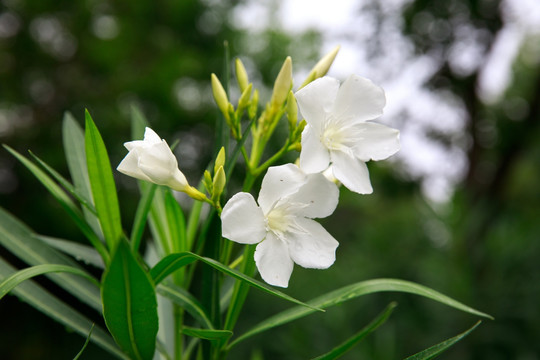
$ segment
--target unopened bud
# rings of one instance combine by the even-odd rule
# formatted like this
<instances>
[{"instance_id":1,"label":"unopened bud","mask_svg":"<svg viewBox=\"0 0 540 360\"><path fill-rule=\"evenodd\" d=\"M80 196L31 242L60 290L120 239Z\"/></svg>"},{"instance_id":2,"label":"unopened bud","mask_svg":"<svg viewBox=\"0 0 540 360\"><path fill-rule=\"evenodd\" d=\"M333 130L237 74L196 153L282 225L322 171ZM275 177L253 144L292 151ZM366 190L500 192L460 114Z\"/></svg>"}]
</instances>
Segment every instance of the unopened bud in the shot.
<instances>
[{"instance_id":1,"label":"unopened bud","mask_svg":"<svg viewBox=\"0 0 540 360\"><path fill-rule=\"evenodd\" d=\"M226 156L224 147L221 147L221 148L216 157L214 168L214 174L216 174L218 169L221 167L223 167L225 164L225 156Z\"/></svg>"},{"instance_id":2,"label":"unopened bud","mask_svg":"<svg viewBox=\"0 0 540 360\"><path fill-rule=\"evenodd\" d=\"M204 175L203 182L206 189L209 194L212 194L213 192L213 184L212 177L209 171L207 170L205 170Z\"/></svg>"},{"instance_id":3,"label":"unopened bud","mask_svg":"<svg viewBox=\"0 0 540 360\"><path fill-rule=\"evenodd\" d=\"M255 89L255 90L252 97L250 105L248 109L248 115L250 119L253 119L257 114L258 105L259 99L259 93L258 89Z\"/></svg>"},{"instance_id":4,"label":"unopened bud","mask_svg":"<svg viewBox=\"0 0 540 360\"><path fill-rule=\"evenodd\" d=\"M290 56L285 60L277 77L274 84L273 92L271 100L271 104L274 109L282 105L285 101L292 87L292 61Z\"/></svg>"},{"instance_id":5,"label":"unopened bud","mask_svg":"<svg viewBox=\"0 0 540 360\"><path fill-rule=\"evenodd\" d=\"M219 167L214 176L213 182L213 186L212 201L215 202L218 200L224 189L226 184L226 177L223 166Z\"/></svg>"},{"instance_id":6,"label":"unopened bud","mask_svg":"<svg viewBox=\"0 0 540 360\"><path fill-rule=\"evenodd\" d=\"M238 84L241 92L243 93L247 87L249 82L248 75L246 70L242 62L238 57L235 62L236 75Z\"/></svg>"},{"instance_id":7,"label":"unopened bud","mask_svg":"<svg viewBox=\"0 0 540 360\"><path fill-rule=\"evenodd\" d=\"M296 100L292 91L290 91L287 100L286 110L287 116L291 130L295 128L297 123L297 119L298 111L297 104Z\"/></svg>"},{"instance_id":8,"label":"unopened bud","mask_svg":"<svg viewBox=\"0 0 540 360\"><path fill-rule=\"evenodd\" d=\"M335 58L340 48L339 44L331 51L321 58L314 67L313 67L308 76L300 88L304 87L306 85L316 79L326 75Z\"/></svg>"},{"instance_id":9,"label":"unopened bud","mask_svg":"<svg viewBox=\"0 0 540 360\"><path fill-rule=\"evenodd\" d=\"M230 118L228 113L229 107L229 103L227 95L221 83L215 74L211 73L211 82L213 95L216 103L218 107L225 117L228 119Z\"/></svg>"},{"instance_id":10,"label":"unopened bud","mask_svg":"<svg viewBox=\"0 0 540 360\"><path fill-rule=\"evenodd\" d=\"M251 94L253 85L250 83L243 91L243 92L240 97L238 103L238 111L242 111L250 105Z\"/></svg>"}]
</instances>

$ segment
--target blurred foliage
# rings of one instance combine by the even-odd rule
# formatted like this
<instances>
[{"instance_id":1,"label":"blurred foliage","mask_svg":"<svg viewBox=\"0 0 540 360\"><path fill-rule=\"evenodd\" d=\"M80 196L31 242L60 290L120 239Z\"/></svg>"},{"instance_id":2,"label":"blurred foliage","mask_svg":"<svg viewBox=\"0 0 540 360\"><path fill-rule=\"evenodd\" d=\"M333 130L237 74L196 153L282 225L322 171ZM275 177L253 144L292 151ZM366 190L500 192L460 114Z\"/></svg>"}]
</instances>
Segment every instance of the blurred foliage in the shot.
<instances>
[{"instance_id":1,"label":"blurred foliage","mask_svg":"<svg viewBox=\"0 0 540 360\"><path fill-rule=\"evenodd\" d=\"M411 1L404 10L404 34L412 40L418 55L428 54L437 59L441 67L428 84L434 90L449 90L466 105L468 172L448 204L431 204L422 197L418 181L404 180L388 162L369 164L375 194L363 197L342 190L340 207L323 225L340 241L336 264L327 271L306 270L296 266L288 293L305 300L344 285L371 278L396 277L422 283L492 315L497 319L483 324L443 357L449 359L534 359L540 357L540 266L540 224L537 219L540 209L540 144L534 140L540 136L540 70L537 62L531 62L527 54L539 39L529 39L513 67L513 82L498 103L487 105L481 100L476 85L483 64L468 72L458 71L448 60L450 48L463 39L464 29L478 37L484 58L490 53L496 35L503 25L497 1L479 0ZM296 64L311 64L317 59L321 38L314 32L291 36L272 28L257 35L234 28L229 20L236 1L51 1L5 0L0 3L0 140L22 152L29 149L66 174L60 142L61 116L66 109L82 120L83 108L88 107L105 139L114 165L125 155L122 143L130 140L128 115L131 104L139 105L163 138L181 140L176 151L189 179L194 183L212 154L213 127L217 113L211 97L209 74L215 72L223 79L223 42L228 39L232 55L241 55L254 82L268 86L286 55L292 55ZM309 358L324 353L364 326L393 299L400 303L388 322L343 358L394 359L404 357L468 329L476 319L414 296L379 293L252 338L231 353L231 358L298 359ZM0 349L3 358L32 359L67 358L74 356L85 341L10 296L0 303ZM0 204L41 233L72 239L82 239L72 224L65 223L63 212L24 169L3 150L0 154ZM239 331L288 306L253 290L249 296ZM125 227L134 212L133 182L118 176ZM90 344L83 358L104 358L99 349ZM376 20L385 17L378 6L366 7Z\"/></svg>"}]
</instances>

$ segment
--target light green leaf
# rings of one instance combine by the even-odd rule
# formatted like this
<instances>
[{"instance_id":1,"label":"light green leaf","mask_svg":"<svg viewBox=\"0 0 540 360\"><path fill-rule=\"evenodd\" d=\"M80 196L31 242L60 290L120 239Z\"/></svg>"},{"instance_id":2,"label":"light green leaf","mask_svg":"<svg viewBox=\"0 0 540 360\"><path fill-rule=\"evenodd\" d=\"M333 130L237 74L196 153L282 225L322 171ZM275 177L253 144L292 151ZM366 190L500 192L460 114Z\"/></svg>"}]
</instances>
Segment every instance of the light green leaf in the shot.
<instances>
[{"instance_id":1,"label":"light green leaf","mask_svg":"<svg viewBox=\"0 0 540 360\"><path fill-rule=\"evenodd\" d=\"M478 321L475 325L466 331L458 335L433 346L407 358L404 360L427 360L432 359L448 349L448 348L452 346L471 333L476 327L480 325L481 321Z\"/></svg>"},{"instance_id":2,"label":"light green leaf","mask_svg":"<svg viewBox=\"0 0 540 360\"><path fill-rule=\"evenodd\" d=\"M392 302L387 306L383 312L378 315L378 316L362 329L347 340L329 352L314 359L315 360L332 360L336 359L340 357L344 354L351 349L366 336L375 330L386 321L393 311L397 304L398 303Z\"/></svg>"},{"instance_id":3,"label":"light green leaf","mask_svg":"<svg viewBox=\"0 0 540 360\"><path fill-rule=\"evenodd\" d=\"M28 281L21 284L12 291L13 294L39 311L67 327L72 329L81 336L86 337L91 329L93 322L75 310L67 304L58 299L32 281ZM124 359L128 358L119 350L111 336L98 326L96 326L93 332L91 341L117 357ZM17 270L0 258L0 281L8 277Z\"/></svg>"},{"instance_id":4,"label":"light green leaf","mask_svg":"<svg viewBox=\"0 0 540 360\"><path fill-rule=\"evenodd\" d=\"M217 340L226 340L233 335L232 331L226 330L220 330L200 329L186 326L182 328L182 333L188 336L194 337L202 339L214 341Z\"/></svg>"},{"instance_id":5,"label":"light green leaf","mask_svg":"<svg viewBox=\"0 0 540 360\"><path fill-rule=\"evenodd\" d=\"M209 329L214 329L213 325L209 317L199 301L192 295L188 292L182 288L172 285L168 285L160 284L157 288L157 293L169 299L175 303L179 305L189 313L196 320L203 326Z\"/></svg>"},{"instance_id":6,"label":"light green leaf","mask_svg":"<svg viewBox=\"0 0 540 360\"><path fill-rule=\"evenodd\" d=\"M69 255L73 257L77 260L96 267L102 269L106 268L103 261L99 254L94 248L72 241L40 235L36 235L35 237L40 240L44 242L48 245Z\"/></svg>"},{"instance_id":7,"label":"light green leaf","mask_svg":"<svg viewBox=\"0 0 540 360\"><path fill-rule=\"evenodd\" d=\"M107 327L120 347L133 359L139 360L152 359L155 351L156 340L158 328L157 302L154 285L150 277L136 260L127 242L122 240L118 245L108 268L103 275L102 289L103 312Z\"/></svg>"},{"instance_id":8,"label":"light green leaf","mask_svg":"<svg viewBox=\"0 0 540 360\"><path fill-rule=\"evenodd\" d=\"M349 300L365 295L378 292L387 292L392 291L410 293L426 297L443 304L474 315L492 319L490 315L484 313L467 306L447 296L427 287L412 282L396 279L373 279L352 284L333 291L312 300L308 302L311 306L325 309L342 303ZM242 341L254 335L275 327L306 316L314 312L312 309L297 306L277 314L261 322L229 344L229 348Z\"/></svg>"},{"instance_id":9,"label":"light green leaf","mask_svg":"<svg viewBox=\"0 0 540 360\"><path fill-rule=\"evenodd\" d=\"M123 236L120 213L117 195L116 188L107 151L101 136L88 111L86 111L85 116L86 122L85 143L86 157L89 177L95 206L104 236L110 251L113 251Z\"/></svg>"},{"instance_id":10,"label":"light green leaf","mask_svg":"<svg viewBox=\"0 0 540 360\"><path fill-rule=\"evenodd\" d=\"M319 307L306 304L286 294L256 280L234 269L232 269L220 263L213 259L200 256L190 252L181 252L183 253L172 254L164 258L149 271L156 284L157 284L175 271L197 260L199 260L226 274L244 282L252 286L268 293L297 304L303 306L309 307L311 311L320 311Z\"/></svg>"},{"instance_id":11,"label":"light green leaf","mask_svg":"<svg viewBox=\"0 0 540 360\"><path fill-rule=\"evenodd\" d=\"M99 287L99 284L89 273L80 269L65 265L43 264L20 270L5 279L0 284L0 300L10 291L24 281L36 276L48 273L53 273L62 272L69 273L84 277L93 282Z\"/></svg>"},{"instance_id":12,"label":"light green leaf","mask_svg":"<svg viewBox=\"0 0 540 360\"><path fill-rule=\"evenodd\" d=\"M178 202L173 195L171 191L167 189L165 192L165 212L167 216L167 223L168 223L172 240L171 247L172 245L172 252L175 253L190 250L186 248L186 229L185 218L182 210Z\"/></svg>"},{"instance_id":13,"label":"light green leaf","mask_svg":"<svg viewBox=\"0 0 540 360\"><path fill-rule=\"evenodd\" d=\"M75 261L37 239L37 235L25 225L1 208L0 209L0 244L24 262L31 266L45 264L58 264L65 265L82 269ZM67 291L100 312L102 308L99 292L99 288L85 279L68 274L47 274L49 278Z\"/></svg>"},{"instance_id":14,"label":"light green leaf","mask_svg":"<svg viewBox=\"0 0 540 360\"><path fill-rule=\"evenodd\" d=\"M76 192L89 202L93 207L94 205L88 172L86 161L85 138L83 130L70 113L66 112L64 116L62 130L64 150L68 167ZM82 208L85 219L90 226L99 237L103 239L103 235L94 207L94 213L86 208Z\"/></svg>"},{"instance_id":15,"label":"light green leaf","mask_svg":"<svg viewBox=\"0 0 540 360\"><path fill-rule=\"evenodd\" d=\"M104 246L88 224L85 222L79 209L68 195L42 170L25 157L5 144L4 147L18 159L21 163L27 167L55 198L66 211L100 254L106 262L109 256Z\"/></svg>"},{"instance_id":16,"label":"light green leaf","mask_svg":"<svg viewBox=\"0 0 540 360\"><path fill-rule=\"evenodd\" d=\"M95 324L93 324L91 328L87 338L83 346L79 352L74 358L73 360L78 360L86 348L90 341L93 329L94 329Z\"/></svg>"}]
</instances>

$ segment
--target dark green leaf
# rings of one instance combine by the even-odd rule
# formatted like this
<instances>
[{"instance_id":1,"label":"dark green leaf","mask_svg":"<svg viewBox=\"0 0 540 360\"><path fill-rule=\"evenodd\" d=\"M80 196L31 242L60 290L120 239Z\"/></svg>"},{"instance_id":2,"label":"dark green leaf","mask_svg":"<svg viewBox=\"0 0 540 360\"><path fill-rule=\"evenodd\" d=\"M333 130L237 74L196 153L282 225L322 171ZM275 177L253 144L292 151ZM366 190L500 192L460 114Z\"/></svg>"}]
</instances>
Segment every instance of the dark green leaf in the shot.
<instances>
[{"instance_id":1,"label":"dark green leaf","mask_svg":"<svg viewBox=\"0 0 540 360\"><path fill-rule=\"evenodd\" d=\"M37 239L37 235L32 232L33 231L0 207L0 244L16 256L31 266L45 264L57 264L66 265L82 269L75 261ZM101 312L102 308L99 292L99 288L85 279L69 274L48 274L47 276L53 281L88 305Z\"/></svg>"},{"instance_id":2,"label":"dark green leaf","mask_svg":"<svg viewBox=\"0 0 540 360\"><path fill-rule=\"evenodd\" d=\"M175 271L192 262L199 260L228 275L247 283L252 286L268 293L297 304L309 307L311 311L320 311L320 309L316 306L309 305L293 298L286 294L243 274L235 269L232 269L216 261L216 260L200 256L190 252L184 252L182 253L172 254L164 258L151 269L150 273L156 284L158 283Z\"/></svg>"},{"instance_id":3,"label":"dark green leaf","mask_svg":"<svg viewBox=\"0 0 540 360\"><path fill-rule=\"evenodd\" d=\"M173 302L179 305L184 309L200 323L200 325L207 327L205 328L213 329L213 325L208 315L205 311L200 303L195 297L185 290L179 287L173 285L169 286L168 285L160 284L157 288L157 292L161 295L169 299Z\"/></svg>"},{"instance_id":4,"label":"dark green leaf","mask_svg":"<svg viewBox=\"0 0 540 360\"><path fill-rule=\"evenodd\" d=\"M201 329L189 327L185 327L182 329L182 333L188 336L196 337L201 339L210 340L226 340L233 335L232 331L224 330L219 330Z\"/></svg>"},{"instance_id":5,"label":"dark green leaf","mask_svg":"<svg viewBox=\"0 0 540 360\"><path fill-rule=\"evenodd\" d=\"M150 184L144 191L137 208L133 225L131 233L131 239L130 239L132 248L135 252L138 250L142 237L147 219L157 187L158 186L154 184Z\"/></svg>"},{"instance_id":6,"label":"dark green leaf","mask_svg":"<svg viewBox=\"0 0 540 360\"><path fill-rule=\"evenodd\" d=\"M386 321L391 314L394 309L397 305L397 303L393 302L387 306L383 312L378 315L378 316L362 329L347 340L329 352L323 355L317 357L315 360L333 360L338 358L348 351L353 347L365 337L375 330Z\"/></svg>"},{"instance_id":7,"label":"dark green leaf","mask_svg":"<svg viewBox=\"0 0 540 360\"><path fill-rule=\"evenodd\" d=\"M446 340L429 348L422 351L416 354L406 358L406 360L427 360L432 359L448 349L448 348L452 346L471 333L476 327L480 325L481 321L478 321L475 325L466 331L456 336Z\"/></svg>"},{"instance_id":8,"label":"dark green leaf","mask_svg":"<svg viewBox=\"0 0 540 360\"><path fill-rule=\"evenodd\" d=\"M93 324L91 328L87 338L83 346L79 352L74 358L73 360L78 360L86 348L90 341L93 329L94 329L95 324Z\"/></svg>"},{"instance_id":9,"label":"dark green leaf","mask_svg":"<svg viewBox=\"0 0 540 360\"><path fill-rule=\"evenodd\" d=\"M75 310L67 304L58 299L32 281L28 281L21 284L12 291L12 293L30 305L56 321L73 330L81 336L86 337L92 326L93 322ZM93 332L92 341L107 351L116 356L123 359L128 359L116 345L110 335L98 326L96 326ZM14 273L16 269L9 265L0 257L0 281ZM57 275L68 276L64 274L55 274Z\"/></svg>"},{"instance_id":10,"label":"dark green leaf","mask_svg":"<svg viewBox=\"0 0 540 360\"><path fill-rule=\"evenodd\" d=\"M103 141L100 134L87 110L85 114L86 121L85 144L88 172L95 206L102 229L109 249L113 251L123 235L121 223L120 213L115 184L108 155Z\"/></svg>"},{"instance_id":11,"label":"dark green leaf","mask_svg":"<svg viewBox=\"0 0 540 360\"><path fill-rule=\"evenodd\" d=\"M106 262L109 256L104 246L90 227L85 221L79 209L68 195L42 170L25 157L20 154L5 144L4 147L18 159L21 163L27 167L55 198L66 211L85 235L100 254Z\"/></svg>"},{"instance_id":12,"label":"dark green leaf","mask_svg":"<svg viewBox=\"0 0 540 360\"><path fill-rule=\"evenodd\" d=\"M93 282L99 287L99 284L89 273L80 269L65 265L47 264L38 265L18 271L5 279L0 284L0 300L10 291L24 281L36 276L48 273L61 272L69 273L84 277Z\"/></svg>"},{"instance_id":13,"label":"dark green leaf","mask_svg":"<svg viewBox=\"0 0 540 360\"><path fill-rule=\"evenodd\" d=\"M102 284L102 295L104 318L109 330L121 348L133 359L152 359L154 354L158 327L157 301L153 282L135 258L128 244L122 240L118 245L109 267L104 274Z\"/></svg>"},{"instance_id":14,"label":"dark green leaf","mask_svg":"<svg viewBox=\"0 0 540 360\"><path fill-rule=\"evenodd\" d=\"M414 294L426 297L446 305L471 314L492 319L490 315L486 314L467 306L440 293L427 287L412 282L396 279L374 279L353 284L341 288L316 298L308 302L311 306L325 309L355 298L372 293L394 291ZM277 314L263 321L244 334L235 339L228 347L232 347L237 343L254 335L272 328L306 316L314 312L313 310L305 307L297 306Z\"/></svg>"}]
</instances>

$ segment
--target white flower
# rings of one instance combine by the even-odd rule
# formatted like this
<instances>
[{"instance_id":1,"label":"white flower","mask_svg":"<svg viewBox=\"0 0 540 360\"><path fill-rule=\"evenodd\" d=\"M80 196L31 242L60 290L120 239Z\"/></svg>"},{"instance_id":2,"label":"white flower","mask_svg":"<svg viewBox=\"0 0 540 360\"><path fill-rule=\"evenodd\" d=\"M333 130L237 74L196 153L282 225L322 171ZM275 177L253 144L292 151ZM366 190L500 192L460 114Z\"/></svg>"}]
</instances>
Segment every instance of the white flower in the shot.
<instances>
[{"instance_id":1,"label":"white flower","mask_svg":"<svg viewBox=\"0 0 540 360\"><path fill-rule=\"evenodd\" d=\"M149 181L159 185L166 185L177 191L186 191L189 187L188 183L184 175L178 168L177 160L165 140L163 140L151 129L146 127L144 136L144 140L138 140L124 143L129 152L117 168L118 171L141 180Z\"/></svg>"},{"instance_id":2,"label":"white flower","mask_svg":"<svg viewBox=\"0 0 540 360\"><path fill-rule=\"evenodd\" d=\"M352 74L340 87L338 80L330 77L324 77L316 80L304 87L295 94L301 112L307 123L302 135L302 150L300 156L300 166L306 173L316 173L325 171L330 165L334 176L350 190L362 194L372 193L372 189L366 162L370 160L383 160L397 152L400 147L398 130L368 121L380 116L386 101L383 89L364 78Z\"/></svg>"},{"instance_id":3,"label":"white flower","mask_svg":"<svg viewBox=\"0 0 540 360\"><path fill-rule=\"evenodd\" d=\"M338 202L339 192L336 185L330 182L321 174L306 174L292 163L280 166L269 168L263 180L257 203L251 194L243 192L235 194L224 207L221 215L223 236L233 241L244 244L258 244L254 255L257 268L263 280L272 285L283 287L287 287L295 263L306 268L326 269L335 262L335 253L338 243L321 225L312 219L329 216L335 209Z\"/></svg>"}]
</instances>

